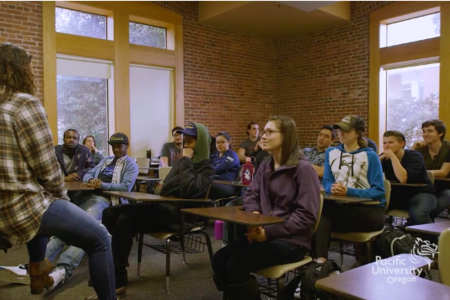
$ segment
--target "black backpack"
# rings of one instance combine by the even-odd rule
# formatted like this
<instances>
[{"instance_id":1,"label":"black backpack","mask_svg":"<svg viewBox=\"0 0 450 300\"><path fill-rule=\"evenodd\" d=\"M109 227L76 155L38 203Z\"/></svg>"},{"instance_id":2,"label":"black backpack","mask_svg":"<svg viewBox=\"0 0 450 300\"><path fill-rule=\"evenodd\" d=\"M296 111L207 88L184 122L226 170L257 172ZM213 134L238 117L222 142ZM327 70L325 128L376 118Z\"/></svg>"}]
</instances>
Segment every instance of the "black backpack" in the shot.
<instances>
[{"instance_id":1,"label":"black backpack","mask_svg":"<svg viewBox=\"0 0 450 300\"><path fill-rule=\"evenodd\" d=\"M289 283L284 289L285 295L285 299L294 299L293 295L295 290L299 284L301 289L300 294L302 300L318 300L316 299L325 300L338 299L337 297L333 296L315 288L315 284L318 279L324 278L342 272L338 265L333 261L329 260L323 263L313 262L302 269L298 275L293 279Z\"/></svg>"},{"instance_id":2,"label":"black backpack","mask_svg":"<svg viewBox=\"0 0 450 300\"><path fill-rule=\"evenodd\" d=\"M414 247L416 240L417 239L410 234L407 234L398 228L392 227L386 227L382 233L377 240L376 245L376 249L377 255L382 258L386 258L400 254L405 253L411 253Z\"/></svg>"}]
</instances>

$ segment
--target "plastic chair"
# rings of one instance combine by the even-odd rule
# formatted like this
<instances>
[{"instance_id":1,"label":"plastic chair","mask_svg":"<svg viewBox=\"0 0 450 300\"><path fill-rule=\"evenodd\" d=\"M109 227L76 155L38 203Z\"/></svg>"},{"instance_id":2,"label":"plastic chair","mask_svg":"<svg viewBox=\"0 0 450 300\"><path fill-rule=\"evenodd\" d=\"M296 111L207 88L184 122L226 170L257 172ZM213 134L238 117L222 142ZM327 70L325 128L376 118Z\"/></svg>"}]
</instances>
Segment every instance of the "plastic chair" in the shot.
<instances>
[{"instance_id":1,"label":"plastic chair","mask_svg":"<svg viewBox=\"0 0 450 300\"><path fill-rule=\"evenodd\" d=\"M368 262L372 261L372 257L371 240L379 235L383 232L384 228L378 231L368 232L353 232L347 233L331 232L331 238L340 240L340 266L342 270L344 257L343 256L343 241L346 241L356 243L365 243L367 248L367 260ZM391 184L388 180L384 180L385 194L386 203L385 204L385 210L389 206L391 190ZM366 202L362 204L372 205L380 202L378 201L373 201L371 202Z\"/></svg>"},{"instance_id":2,"label":"plastic chair","mask_svg":"<svg viewBox=\"0 0 450 300\"><path fill-rule=\"evenodd\" d=\"M284 275L289 272L297 269L307 264L312 261L312 257L305 255L303 259L297 262L286 264L273 266L271 267L259 270L253 273L257 275L271 279L277 279L277 300L283 300L284 296ZM318 219L317 217L316 223L314 227L314 234L317 229L320 222L322 212L323 204L323 197L324 196L320 195L319 210Z\"/></svg>"},{"instance_id":3,"label":"plastic chair","mask_svg":"<svg viewBox=\"0 0 450 300\"><path fill-rule=\"evenodd\" d=\"M438 258L439 272L441 283L450 286L450 228L447 228L440 234L438 246L439 251Z\"/></svg>"},{"instance_id":4,"label":"plastic chair","mask_svg":"<svg viewBox=\"0 0 450 300\"><path fill-rule=\"evenodd\" d=\"M386 211L386 215L389 216L389 222L392 226L393 221L393 217L398 217L403 219L407 219L409 218L409 214L407 210L397 209L389 209ZM431 183L434 185L435 179L434 175L431 171L427 171L427 173Z\"/></svg>"}]
</instances>

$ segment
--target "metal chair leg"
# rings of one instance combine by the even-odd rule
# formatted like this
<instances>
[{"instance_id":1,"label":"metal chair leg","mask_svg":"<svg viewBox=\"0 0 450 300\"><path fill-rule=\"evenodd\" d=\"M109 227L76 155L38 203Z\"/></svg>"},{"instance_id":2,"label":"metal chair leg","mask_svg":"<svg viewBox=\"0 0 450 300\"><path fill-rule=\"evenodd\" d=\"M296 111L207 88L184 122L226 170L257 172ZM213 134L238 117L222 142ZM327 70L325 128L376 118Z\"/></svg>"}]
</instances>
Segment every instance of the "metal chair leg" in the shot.
<instances>
[{"instance_id":1,"label":"metal chair leg","mask_svg":"<svg viewBox=\"0 0 450 300\"><path fill-rule=\"evenodd\" d=\"M142 256L143 247L143 243L144 233L139 233L139 237L138 252L138 257L137 274L138 279L140 276L140 271Z\"/></svg>"},{"instance_id":2,"label":"metal chair leg","mask_svg":"<svg viewBox=\"0 0 450 300\"><path fill-rule=\"evenodd\" d=\"M343 241L340 241L340 266L342 270L343 268L344 256Z\"/></svg>"},{"instance_id":3,"label":"metal chair leg","mask_svg":"<svg viewBox=\"0 0 450 300\"><path fill-rule=\"evenodd\" d=\"M284 276L281 276L281 277L277 279L277 300L284 300Z\"/></svg>"},{"instance_id":4,"label":"metal chair leg","mask_svg":"<svg viewBox=\"0 0 450 300\"><path fill-rule=\"evenodd\" d=\"M182 251L183 263L184 264L186 264L185 248L184 241L184 236L185 235L181 236L180 241L180 246Z\"/></svg>"},{"instance_id":5,"label":"metal chair leg","mask_svg":"<svg viewBox=\"0 0 450 300\"><path fill-rule=\"evenodd\" d=\"M169 293L170 279L170 250L171 242L169 237L167 240L166 238L166 292Z\"/></svg>"}]
</instances>

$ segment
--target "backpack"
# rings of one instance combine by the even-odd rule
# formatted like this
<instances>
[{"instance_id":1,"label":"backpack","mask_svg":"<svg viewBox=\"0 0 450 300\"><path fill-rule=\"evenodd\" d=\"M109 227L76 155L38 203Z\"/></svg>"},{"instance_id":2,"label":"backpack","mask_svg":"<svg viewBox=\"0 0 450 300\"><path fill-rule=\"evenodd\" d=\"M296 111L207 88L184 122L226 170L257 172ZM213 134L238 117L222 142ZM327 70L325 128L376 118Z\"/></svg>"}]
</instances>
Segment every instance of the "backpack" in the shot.
<instances>
[{"instance_id":1,"label":"backpack","mask_svg":"<svg viewBox=\"0 0 450 300\"><path fill-rule=\"evenodd\" d=\"M410 234L405 234L401 229L393 227L386 227L383 232L376 241L377 255L382 258L386 258L400 254L405 253L410 253L413 249L417 239Z\"/></svg>"},{"instance_id":2,"label":"backpack","mask_svg":"<svg viewBox=\"0 0 450 300\"><path fill-rule=\"evenodd\" d=\"M324 278L342 272L339 266L333 261L329 260L323 263L313 262L307 266L293 279L289 283L284 289L285 299L294 299L293 295L295 290L300 283L300 294L302 300L326 300L337 299L337 297L333 296L315 288L315 284L318 279Z\"/></svg>"}]
</instances>

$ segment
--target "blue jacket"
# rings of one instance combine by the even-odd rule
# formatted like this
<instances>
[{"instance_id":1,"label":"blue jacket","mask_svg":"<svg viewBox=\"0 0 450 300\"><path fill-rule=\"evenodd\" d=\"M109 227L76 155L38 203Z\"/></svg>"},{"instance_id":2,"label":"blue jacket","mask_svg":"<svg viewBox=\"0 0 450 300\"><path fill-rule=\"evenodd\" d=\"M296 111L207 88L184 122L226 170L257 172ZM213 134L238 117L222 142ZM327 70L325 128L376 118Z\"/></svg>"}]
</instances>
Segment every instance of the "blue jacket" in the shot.
<instances>
[{"instance_id":1,"label":"blue jacket","mask_svg":"<svg viewBox=\"0 0 450 300\"><path fill-rule=\"evenodd\" d=\"M120 183L102 183L100 188L105 191L131 191L134 185L139 172L138 166L133 158L127 156L122 169L120 176ZM103 169L106 162L115 156L108 156L99 162L99 164L89 171L83 178L83 182L88 182L90 179L97 178Z\"/></svg>"},{"instance_id":2,"label":"blue jacket","mask_svg":"<svg viewBox=\"0 0 450 300\"><path fill-rule=\"evenodd\" d=\"M221 180L228 180L232 181L236 179L240 164L239 159L237 153L230 149L229 148L220 158L218 153L213 154L211 161L214 167L215 175L214 179Z\"/></svg>"},{"instance_id":3,"label":"blue jacket","mask_svg":"<svg viewBox=\"0 0 450 300\"><path fill-rule=\"evenodd\" d=\"M294 154L287 162L274 171L272 158L263 161L256 172L248 190L244 196L244 207L245 211L258 211L262 214L276 216L287 220L281 224L264 226L267 238L270 240L277 239L301 246L307 249L311 249L311 245L314 226L318 217L319 210L320 188L319 182L317 174L309 162L305 159L299 159L298 155Z\"/></svg>"},{"instance_id":4,"label":"blue jacket","mask_svg":"<svg viewBox=\"0 0 450 300\"><path fill-rule=\"evenodd\" d=\"M331 186L336 182L342 182L347 188L347 196L366 198L380 201L380 205L384 206L385 200L385 191L381 163L376 153L370 147L360 148L352 152L346 152L343 144L326 150L324 168L323 185L326 192L331 194Z\"/></svg>"},{"instance_id":5,"label":"blue jacket","mask_svg":"<svg viewBox=\"0 0 450 300\"><path fill-rule=\"evenodd\" d=\"M74 160L75 167L72 173L76 172L79 176L82 179L86 173L90 170L95 167L95 163L90 150L86 147L82 145L78 145L74 150L75 151L74 156L75 162ZM56 145L55 148L55 153L58 161L63 172L65 176L69 175L65 167L64 158L64 145Z\"/></svg>"}]
</instances>

